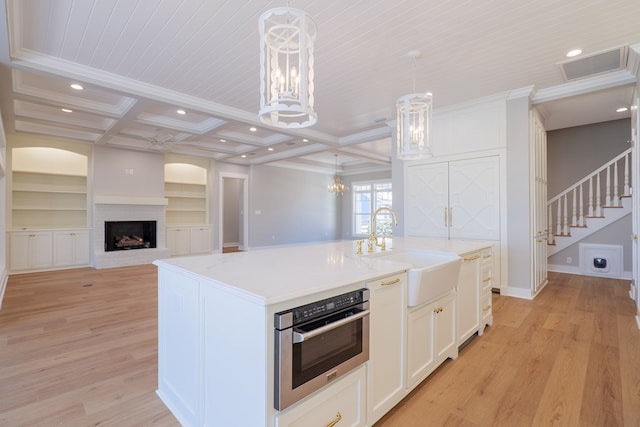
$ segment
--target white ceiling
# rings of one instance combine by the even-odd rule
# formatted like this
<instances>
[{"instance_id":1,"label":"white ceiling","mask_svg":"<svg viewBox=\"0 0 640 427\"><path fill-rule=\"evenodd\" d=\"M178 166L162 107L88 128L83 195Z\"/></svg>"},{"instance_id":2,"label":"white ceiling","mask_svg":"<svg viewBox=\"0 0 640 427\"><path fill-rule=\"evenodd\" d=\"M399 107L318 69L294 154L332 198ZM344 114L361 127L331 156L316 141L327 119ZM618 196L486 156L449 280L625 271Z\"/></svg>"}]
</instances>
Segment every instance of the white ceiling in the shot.
<instances>
[{"instance_id":1,"label":"white ceiling","mask_svg":"<svg viewBox=\"0 0 640 427\"><path fill-rule=\"evenodd\" d=\"M534 87L534 98L548 130L627 117L614 111L620 105L630 106L638 66L640 1L623 0L449 0L296 0L290 6L305 10L317 22L318 36L315 51L315 101L319 121L313 127L291 131L266 127L258 121L259 85L259 53L258 16L267 9L286 5L285 0L2 0L0 31L0 103L6 132L28 132L134 149L202 156L238 164L273 164L323 171L334 170L335 153L339 153L340 170L345 174L388 169L391 161L390 122L395 116L395 99L419 89L434 92L434 110L486 96ZM621 70L565 83L559 64L569 49L580 48L588 55L631 44L628 65ZM413 66L406 54L414 49L422 52L415 65L415 87ZM82 82L84 91L73 91L68 84ZM176 115L178 107L187 110L186 116ZM73 109L72 113L61 112L62 107ZM257 132L248 131L249 126L258 126Z\"/></svg>"}]
</instances>

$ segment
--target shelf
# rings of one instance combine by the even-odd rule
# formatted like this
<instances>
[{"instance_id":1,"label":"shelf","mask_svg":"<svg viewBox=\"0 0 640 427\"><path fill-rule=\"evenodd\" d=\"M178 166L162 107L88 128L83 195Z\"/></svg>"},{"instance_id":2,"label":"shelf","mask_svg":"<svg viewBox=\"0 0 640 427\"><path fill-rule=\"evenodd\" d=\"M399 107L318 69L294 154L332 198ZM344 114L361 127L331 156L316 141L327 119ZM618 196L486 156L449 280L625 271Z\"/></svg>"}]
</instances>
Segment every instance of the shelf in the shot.
<instances>
[{"instance_id":1,"label":"shelf","mask_svg":"<svg viewBox=\"0 0 640 427\"><path fill-rule=\"evenodd\" d=\"M205 211L166 211L166 225L169 226L178 225L182 226L187 225L201 225L207 223L207 216Z\"/></svg>"},{"instance_id":2,"label":"shelf","mask_svg":"<svg viewBox=\"0 0 640 427\"><path fill-rule=\"evenodd\" d=\"M33 229L66 228L87 228L87 214L86 210L18 210L14 209L12 213L12 229Z\"/></svg>"},{"instance_id":3,"label":"shelf","mask_svg":"<svg viewBox=\"0 0 640 427\"><path fill-rule=\"evenodd\" d=\"M176 208L169 208L168 207L167 212L199 212L206 213L206 209L200 209Z\"/></svg>"}]
</instances>

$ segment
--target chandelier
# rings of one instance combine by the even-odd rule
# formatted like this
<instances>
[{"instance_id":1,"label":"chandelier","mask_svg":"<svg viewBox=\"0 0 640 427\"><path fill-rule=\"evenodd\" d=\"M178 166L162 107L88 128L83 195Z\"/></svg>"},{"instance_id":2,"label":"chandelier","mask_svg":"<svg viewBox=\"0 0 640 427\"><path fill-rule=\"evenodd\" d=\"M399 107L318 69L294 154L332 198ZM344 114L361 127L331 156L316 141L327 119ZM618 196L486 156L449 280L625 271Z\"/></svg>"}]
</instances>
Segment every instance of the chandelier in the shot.
<instances>
[{"instance_id":1,"label":"chandelier","mask_svg":"<svg viewBox=\"0 0 640 427\"><path fill-rule=\"evenodd\" d=\"M397 129L397 158L403 160L411 160L427 158L432 156L430 139L432 110L432 94L428 92L424 93L415 93L403 96L398 99L396 103L397 117L396 125ZM416 58L420 56L420 51L412 51L407 54L413 60L413 82L415 91L415 78Z\"/></svg>"},{"instance_id":2,"label":"chandelier","mask_svg":"<svg viewBox=\"0 0 640 427\"><path fill-rule=\"evenodd\" d=\"M340 196L344 194L345 191L348 191L348 186L347 188L338 174L338 165L337 160L338 154L335 154L336 170L333 179L333 184L328 185L328 192L337 194L335 196Z\"/></svg>"},{"instance_id":3,"label":"chandelier","mask_svg":"<svg viewBox=\"0 0 640 427\"><path fill-rule=\"evenodd\" d=\"M284 128L304 128L317 123L317 114L314 110L314 44L316 36L316 26L314 21L302 11L288 6L268 10L261 15L259 21L260 43L260 70L261 86L259 116L261 121L268 125Z\"/></svg>"}]
</instances>

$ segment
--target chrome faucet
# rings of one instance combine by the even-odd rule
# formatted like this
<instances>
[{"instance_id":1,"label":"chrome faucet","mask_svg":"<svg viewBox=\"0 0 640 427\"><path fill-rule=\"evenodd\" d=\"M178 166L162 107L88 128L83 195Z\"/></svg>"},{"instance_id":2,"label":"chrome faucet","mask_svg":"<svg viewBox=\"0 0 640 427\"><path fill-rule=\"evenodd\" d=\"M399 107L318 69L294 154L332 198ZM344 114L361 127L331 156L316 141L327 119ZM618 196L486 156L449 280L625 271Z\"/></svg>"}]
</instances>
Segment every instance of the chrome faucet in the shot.
<instances>
[{"instance_id":1,"label":"chrome faucet","mask_svg":"<svg viewBox=\"0 0 640 427\"><path fill-rule=\"evenodd\" d=\"M397 217L395 212L389 207L384 206L379 208L372 214L370 222L370 233L369 237L367 241L367 246L368 252L373 252L373 245L381 247L382 252L386 250L385 236L382 236L382 243L378 243L378 238L375 233L375 229L374 225L377 214L381 211L386 211L390 212L393 218L394 224L396 227L398 224Z\"/></svg>"}]
</instances>

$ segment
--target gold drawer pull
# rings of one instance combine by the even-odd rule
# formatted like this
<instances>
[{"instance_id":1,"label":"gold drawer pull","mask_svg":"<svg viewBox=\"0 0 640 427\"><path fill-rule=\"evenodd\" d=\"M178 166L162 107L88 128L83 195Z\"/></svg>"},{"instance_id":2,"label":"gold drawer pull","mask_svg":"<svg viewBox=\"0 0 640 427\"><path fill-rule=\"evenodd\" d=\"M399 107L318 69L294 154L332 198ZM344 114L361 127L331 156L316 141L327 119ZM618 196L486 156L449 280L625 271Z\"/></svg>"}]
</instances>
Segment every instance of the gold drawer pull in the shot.
<instances>
[{"instance_id":1,"label":"gold drawer pull","mask_svg":"<svg viewBox=\"0 0 640 427\"><path fill-rule=\"evenodd\" d=\"M467 257L464 257L463 260L466 261L472 261L477 259L480 258L480 255L478 254Z\"/></svg>"},{"instance_id":2,"label":"gold drawer pull","mask_svg":"<svg viewBox=\"0 0 640 427\"><path fill-rule=\"evenodd\" d=\"M337 423L341 421L342 417L340 412L337 412L335 419L328 424L327 425L326 427L334 427Z\"/></svg>"},{"instance_id":3,"label":"gold drawer pull","mask_svg":"<svg viewBox=\"0 0 640 427\"><path fill-rule=\"evenodd\" d=\"M434 313L436 313L437 314L442 312L443 310L443 308L441 307L436 307L438 308L434 309Z\"/></svg>"},{"instance_id":4,"label":"gold drawer pull","mask_svg":"<svg viewBox=\"0 0 640 427\"><path fill-rule=\"evenodd\" d=\"M484 255L483 258L486 259L490 258L493 256L490 254L486 255Z\"/></svg>"},{"instance_id":5,"label":"gold drawer pull","mask_svg":"<svg viewBox=\"0 0 640 427\"><path fill-rule=\"evenodd\" d=\"M483 311L487 311L491 309L491 305L488 305L484 307L483 310Z\"/></svg>"},{"instance_id":6,"label":"gold drawer pull","mask_svg":"<svg viewBox=\"0 0 640 427\"><path fill-rule=\"evenodd\" d=\"M400 278L396 278L388 281L385 281L381 282L382 287L383 286L387 286L396 284L400 282L401 280Z\"/></svg>"},{"instance_id":7,"label":"gold drawer pull","mask_svg":"<svg viewBox=\"0 0 640 427\"><path fill-rule=\"evenodd\" d=\"M483 281L484 283L489 282L491 281L491 277L490 277L483 279Z\"/></svg>"}]
</instances>

